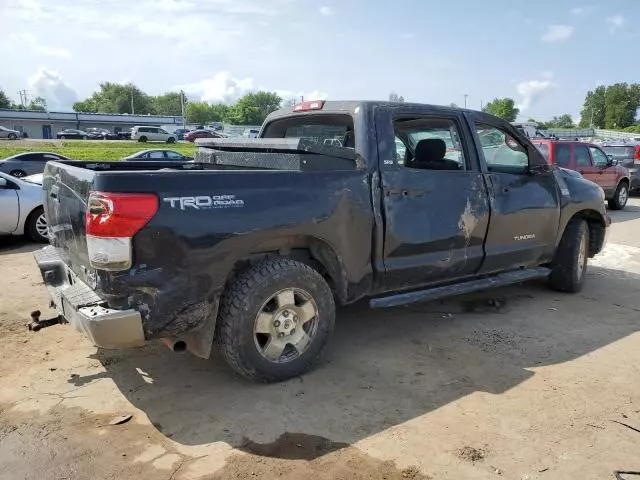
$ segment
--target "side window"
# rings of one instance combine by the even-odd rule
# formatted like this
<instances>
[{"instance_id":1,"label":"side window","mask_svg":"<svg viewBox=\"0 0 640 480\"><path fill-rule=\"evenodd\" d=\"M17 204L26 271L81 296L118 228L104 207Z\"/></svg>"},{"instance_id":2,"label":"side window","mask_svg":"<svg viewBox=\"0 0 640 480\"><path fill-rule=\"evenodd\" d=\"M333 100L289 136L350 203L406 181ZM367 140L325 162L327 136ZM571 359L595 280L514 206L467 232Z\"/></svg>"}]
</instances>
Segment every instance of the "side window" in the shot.
<instances>
[{"instance_id":1,"label":"side window","mask_svg":"<svg viewBox=\"0 0 640 480\"><path fill-rule=\"evenodd\" d=\"M164 152L162 151L152 151L150 152L149 153L149 158L154 159L164 159Z\"/></svg>"},{"instance_id":2,"label":"side window","mask_svg":"<svg viewBox=\"0 0 640 480\"><path fill-rule=\"evenodd\" d=\"M590 157L589 152L586 146L578 145L574 145L574 154L575 158L576 166L581 167L591 166L591 161Z\"/></svg>"},{"instance_id":3,"label":"side window","mask_svg":"<svg viewBox=\"0 0 640 480\"><path fill-rule=\"evenodd\" d=\"M562 167L567 167L570 165L571 155L571 149L570 145L564 144L555 144L555 153L556 165Z\"/></svg>"},{"instance_id":4,"label":"side window","mask_svg":"<svg viewBox=\"0 0 640 480\"><path fill-rule=\"evenodd\" d=\"M166 130L159 128L157 129L157 133L163 134L167 134L167 135L169 134Z\"/></svg>"},{"instance_id":5,"label":"side window","mask_svg":"<svg viewBox=\"0 0 640 480\"><path fill-rule=\"evenodd\" d=\"M60 157L54 155L48 154L44 154L46 155L43 155L42 161L46 161L44 162L51 161L55 161L60 160Z\"/></svg>"},{"instance_id":6,"label":"side window","mask_svg":"<svg viewBox=\"0 0 640 480\"><path fill-rule=\"evenodd\" d=\"M599 168L605 167L608 163L608 158L600 149L593 147L589 147L589 149L593 157L593 160L596 166L601 167Z\"/></svg>"},{"instance_id":7,"label":"side window","mask_svg":"<svg viewBox=\"0 0 640 480\"><path fill-rule=\"evenodd\" d=\"M166 156L170 159L181 159L182 157L179 153L171 151L167 151L166 154Z\"/></svg>"},{"instance_id":8,"label":"side window","mask_svg":"<svg viewBox=\"0 0 640 480\"><path fill-rule=\"evenodd\" d=\"M445 118L427 117L417 118L399 118L394 122L396 159L401 164L408 168L426 170L445 170L460 171L466 169L466 163L458 129L454 120Z\"/></svg>"},{"instance_id":9,"label":"side window","mask_svg":"<svg viewBox=\"0 0 640 480\"><path fill-rule=\"evenodd\" d=\"M480 123L476 123L476 129L481 145L482 152L489 171L492 172L515 173L526 173L529 165L529 159L524 146L512 136L508 133L498 128L488 125Z\"/></svg>"}]
</instances>

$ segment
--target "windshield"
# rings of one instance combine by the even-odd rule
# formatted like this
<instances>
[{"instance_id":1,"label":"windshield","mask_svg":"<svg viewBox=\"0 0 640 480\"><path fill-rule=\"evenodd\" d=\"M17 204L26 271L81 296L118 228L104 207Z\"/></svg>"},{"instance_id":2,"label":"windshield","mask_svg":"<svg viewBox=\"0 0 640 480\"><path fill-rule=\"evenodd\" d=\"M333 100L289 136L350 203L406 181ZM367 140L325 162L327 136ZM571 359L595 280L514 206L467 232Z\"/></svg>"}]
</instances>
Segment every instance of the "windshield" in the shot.
<instances>
[{"instance_id":1,"label":"windshield","mask_svg":"<svg viewBox=\"0 0 640 480\"><path fill-rule=\"evenodd\" d=\"M607 153L605 154L612 155L618 157L634 157L634 146L605 146L601 148Z\"/></svg>"}]
</instances>

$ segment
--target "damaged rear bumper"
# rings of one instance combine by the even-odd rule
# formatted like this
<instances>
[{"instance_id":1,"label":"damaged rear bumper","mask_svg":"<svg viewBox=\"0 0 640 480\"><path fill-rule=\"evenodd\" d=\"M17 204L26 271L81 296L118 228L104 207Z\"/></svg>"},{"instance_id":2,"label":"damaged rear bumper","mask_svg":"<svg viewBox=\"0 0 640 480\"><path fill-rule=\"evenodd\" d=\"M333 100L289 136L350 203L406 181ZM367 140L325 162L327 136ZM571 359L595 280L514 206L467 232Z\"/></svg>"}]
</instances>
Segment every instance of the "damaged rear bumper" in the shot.
<instances>
[{"instance_id":1,"label":"damaged rear bumper","mask_svg":"<svg viewBox=\"0 0 640 480\"><path fill-rule=\"evenodd\" d=\"M65 320L71 324L79 331L85 334L94 345L107 349L114 349L136 347L144 345L145 339L141 315L138 311L131 309L119 310L107 308L105 301L87 285L77 278L64 262L53 246L49 246L35 252L34 256L42 275L43 280L49 292L52 305Z\"/></svg>"}]
</instances>

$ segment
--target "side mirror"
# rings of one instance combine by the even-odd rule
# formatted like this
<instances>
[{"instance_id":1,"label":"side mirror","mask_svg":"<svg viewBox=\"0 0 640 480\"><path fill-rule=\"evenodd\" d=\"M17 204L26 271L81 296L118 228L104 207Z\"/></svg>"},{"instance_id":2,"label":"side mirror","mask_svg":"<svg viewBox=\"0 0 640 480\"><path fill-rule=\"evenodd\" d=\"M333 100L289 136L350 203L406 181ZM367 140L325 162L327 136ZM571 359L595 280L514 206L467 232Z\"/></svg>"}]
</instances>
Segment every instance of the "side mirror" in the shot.
<instances>
[{"instance_id":1,"label":"side mirror","mask_svg":"<svg viewBox=\"0 0 640 480\"><path fill-rule=\"evenodd\" d=\"M6 179L4 178L0 178L0 189L2 189L6 188L8 184Z\"/></svg>"}]
</instances>

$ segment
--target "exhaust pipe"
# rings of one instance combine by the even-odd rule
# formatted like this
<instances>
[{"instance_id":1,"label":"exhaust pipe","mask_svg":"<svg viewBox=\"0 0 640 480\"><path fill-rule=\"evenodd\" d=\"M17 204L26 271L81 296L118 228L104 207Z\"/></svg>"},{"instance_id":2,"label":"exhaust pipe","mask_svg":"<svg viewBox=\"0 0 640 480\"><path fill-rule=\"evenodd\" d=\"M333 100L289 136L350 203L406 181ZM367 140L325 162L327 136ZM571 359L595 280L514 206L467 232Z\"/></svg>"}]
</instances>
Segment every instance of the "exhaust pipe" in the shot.
<instances>
[{"instance_id":1,"label":"exhaust pipe","mask_svg":"<svg viewBox=\"0 0 640 480\"><path fill-rule=\"evenodd\" d=\"M161 340L169 349L175 353L185 353L187 350L187 343L183 340L172 338L162 338Z\"/></svg>"}]
</instances>

